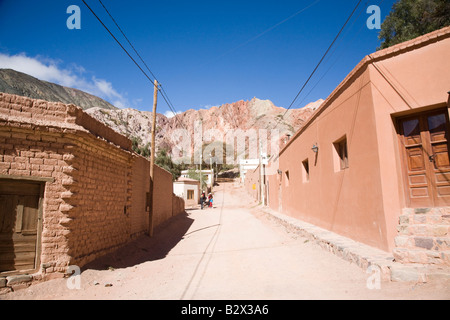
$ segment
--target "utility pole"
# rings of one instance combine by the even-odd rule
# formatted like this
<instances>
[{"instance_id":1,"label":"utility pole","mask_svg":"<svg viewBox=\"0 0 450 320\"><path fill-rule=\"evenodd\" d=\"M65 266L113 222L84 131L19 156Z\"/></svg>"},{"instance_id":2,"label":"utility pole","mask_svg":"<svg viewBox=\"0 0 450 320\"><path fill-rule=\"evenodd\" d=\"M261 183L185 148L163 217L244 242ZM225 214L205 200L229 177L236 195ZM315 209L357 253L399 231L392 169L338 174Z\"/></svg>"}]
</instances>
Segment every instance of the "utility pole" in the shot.
<instances>
[{"instance_id":1,"label":"utility pole","mask_svg":"<svg viewBox=\"0 0 450 320\"><path fill-rule=\"evenodd\" d=\"M210 169L211 173L210 178L211 176L210 180L211 184L211 190L213 189L214 183L213 184L214 178L214 173L212 165L212 154L210 151Z\"/></svg>"},{"instance_id":2,"label":"utility pole","mask_svg":"<svg viewBox=\"0 0 450 320\"><path fill-rule=\"evenodd\" d=\"M265 205L265 179L264 166L263 162L264 160L263 158L262 143L260 139L259 144L259 153L260 173L260 199L262 204Z\"/></svg>"},{"instance_id":3,"label":"utility pole","mask_svg":"<svg viewBox=\"0 0 450 320\"><path fill-rule=\"evenodd\" d=\"M200 166L199 164L200 172L200 188L201 192L200 193L204 192L203 191L202 183L203 183L202 175L202 171L203 153L203 137L202 135L200 150ZM200 122L201 124L202 125L202 121L203 119L201 117ZM201 128L203 127L201 126Z\"/></svg>"},{"instance_id":4,"label":"utility pole","mask_svg":"<svg viewBox=\"0 0 450 320\"><path fill-rule=\"evenodd\" d=\"M158 87L159 85L157 80L155 80L154 85L154 92L153 115L153 119L151 131L152 138L151 145L151 150L150 173L150 181L149 202L150 206L149 225L149 236L152 237L153 235L153 220L154 216L153 207L153 202L154 196L153 198L154 184L154 176L155 154L155 142L156 120L157 101L158 95Z\"/></svg>"},{"instance_id":5,"label":"utility pole","mask_svg":"<svg viewBox=\"0 0 450 320\"><path fill-rule=\"evenodd\" d=\"M201 192L203 192L202 183L202 167L203 155L201 150L200 159L200 186Z\"/></svg>"}]
</instances>

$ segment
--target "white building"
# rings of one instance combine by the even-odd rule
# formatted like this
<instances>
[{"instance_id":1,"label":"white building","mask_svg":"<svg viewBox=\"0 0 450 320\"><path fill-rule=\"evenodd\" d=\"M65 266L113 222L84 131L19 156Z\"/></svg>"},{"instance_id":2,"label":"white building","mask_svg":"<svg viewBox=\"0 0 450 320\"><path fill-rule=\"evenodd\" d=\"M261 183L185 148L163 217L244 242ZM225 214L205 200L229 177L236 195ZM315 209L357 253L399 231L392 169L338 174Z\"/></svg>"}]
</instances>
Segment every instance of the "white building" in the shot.
<instances>
[{"instance_id":1,"label":"white building","mask_svg":"<svg viewBox=\"0 0 450 320\"><path fill-rule=\"evenodd\" d=\"M204 176L206 176L206 183L208 187L212 188L214 184L214 170L203 170L201 171ZM181 172L181 178L189 178L189 171L187 170L185 170ZM199 171L200 170L196 170L197 174Z\"/></svg>"},{"instance_id":2,"label":"white building","mask_svg":"<svg viewBox=\"0 0 450 320\"><path fill-rule=\"evenodd\" d=\"M246 182L245 181L245 176L248 170L255 170L259 165L259 159L240 159L239 163L240 181L242 183Z\"/></svg>"},{"instance_id":3,"label":"white building","mask_svg":"<svg viewBox=\"0 0 450 320\"><path fill-rule=\"evenodd\" d=\"M248 170L254 170L258 167L260 163L260 159L240 159L239 163L240 181L243 184L245 181L245 176ZM268 163L267 155L263 154L262 161L264 165L267 165Z\"/></svg>"},{"instance_id":4,"label":"white building","mask_svg":"<svg viewBox=\"0 0 450 320\"><path fill-rule=\"evenodd\" d=\"M173 183L173 191L175 195L184 199L186 207L194 207L199 203L200 199L200 182L197 180L181 177Z\"/></svg>"}]
</instances>

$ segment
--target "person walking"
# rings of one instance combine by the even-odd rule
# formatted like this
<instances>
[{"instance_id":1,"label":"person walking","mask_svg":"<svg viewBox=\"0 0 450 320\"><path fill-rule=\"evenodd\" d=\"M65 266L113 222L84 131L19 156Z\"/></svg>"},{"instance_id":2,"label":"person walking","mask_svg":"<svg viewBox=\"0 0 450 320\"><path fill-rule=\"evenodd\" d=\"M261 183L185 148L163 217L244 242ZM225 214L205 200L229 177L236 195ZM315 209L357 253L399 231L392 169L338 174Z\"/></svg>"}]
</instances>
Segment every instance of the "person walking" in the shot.
<instances>
[{"instance_id":1,"label":"person walking","mask_svg":"<svg viewBox=\"0 0 450 320\"><path fill-rule=\"evenodd\" d=\"M201 209L203 210L205 204L207 199L206 196L205 192L202 192L201 199L200 197L201 205Z\"/></svg>"},{"instance_id":2,"label":"person walking","mask_svg":"<svg viewBox=\"0 0 450 320\"><path fill-rule=\"evenodd\" d=\"M208 197L209 203L209 207L212 208L213 208L213 196L210 192Z\"/></svg>"}]
</instances>

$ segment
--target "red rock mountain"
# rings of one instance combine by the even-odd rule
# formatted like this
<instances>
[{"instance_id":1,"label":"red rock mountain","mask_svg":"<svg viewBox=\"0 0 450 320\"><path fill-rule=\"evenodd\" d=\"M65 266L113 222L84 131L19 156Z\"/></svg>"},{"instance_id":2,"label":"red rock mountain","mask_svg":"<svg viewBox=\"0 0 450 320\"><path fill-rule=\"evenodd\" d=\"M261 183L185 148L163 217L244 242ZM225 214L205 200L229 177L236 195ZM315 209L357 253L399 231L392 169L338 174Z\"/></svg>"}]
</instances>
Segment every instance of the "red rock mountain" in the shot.
<instances>
[{"instance_id":1,"label":"red rock mountain","mask_svg":"<svg viewBox=\"0 0 450 320\"><path fill-rule=\"evenodd\" d=\"M213 129L221 133L222 137L230 130L240 129L244 131L252 129L256 130L263 129L271 130L275 129L279 130L279 135L281 139L288 133L292 135L297 131L321 104L324 100L319 100L299 109L292 109L287 111L283 108L277 107L270 101L254 98L249 101L240 101L208 109L189 110L169 119L161 114L157 114L156 144L158 149L164 148L170 151L175 143L172 139L175 130L184 129L190 137L194 137L194 128L197 121L201 121L203 132ZM151 129L152 113L130 109L108 110L97 108L91 108L86 111L94 117L120 133L132 137L136 137L141 141L141 145L147 145L151 140Z\"/></svg>"},{"instance_id":2,"label":"red rock mountain","mask_svg":"<svg viewBox=\"0 0 450 320\"><path fill-rule=\"evenodd\" d=\"M202 131L207 132L214 128L216 141L220 141L228 133L233 130L239 129L244 131L265 129L269 131L275 128L279 131L279 136L282 140L287 133L294 134L321 104L324 100L319 100L299 109L294 109L287 111L283 108L275 106L271 101L254 98L249 101L240 101L215 107L209 109L189 110L169 119L162 114L157 114L157 132L156 141L157 149L164 148L171 151L176 143L172 138L175 132L181 129L185 129L185 135L194 141L194 129L197 122L202 120ZM109 126L116 131L138 142L140 147L144 147L151 142L151 131L152 113L130 109L118 109L102 99L78 90L43 81L22 73L12 70L0 69L0 92L22 95L36 99L74 104L81 107L95 118Z\"/></svg>"}]
</instances>

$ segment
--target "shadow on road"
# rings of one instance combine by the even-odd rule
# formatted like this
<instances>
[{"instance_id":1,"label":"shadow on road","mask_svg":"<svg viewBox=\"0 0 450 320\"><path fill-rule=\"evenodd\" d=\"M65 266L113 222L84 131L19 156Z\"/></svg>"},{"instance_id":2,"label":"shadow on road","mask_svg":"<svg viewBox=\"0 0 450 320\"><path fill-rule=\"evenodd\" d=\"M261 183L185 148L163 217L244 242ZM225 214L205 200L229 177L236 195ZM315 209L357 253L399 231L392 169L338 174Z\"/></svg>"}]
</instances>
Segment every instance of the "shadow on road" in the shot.
<instances>
[{"instance_id":1,"label":"shadow on road","mask_svg":"<svg viewBox=\"0 0 450 320\"><path fill-rule=\"evenodd\" d=\"M163 259L183 238L194 221L187 213L183 213L169 220L154 230L154 236L151 238L146 235L141 236L123 247L111 253L97 259L83 267L83 271L88 269L101 270L105 270L109 268L125 268L137 265L145 262Z\"/></svg>"}]
</instances>

